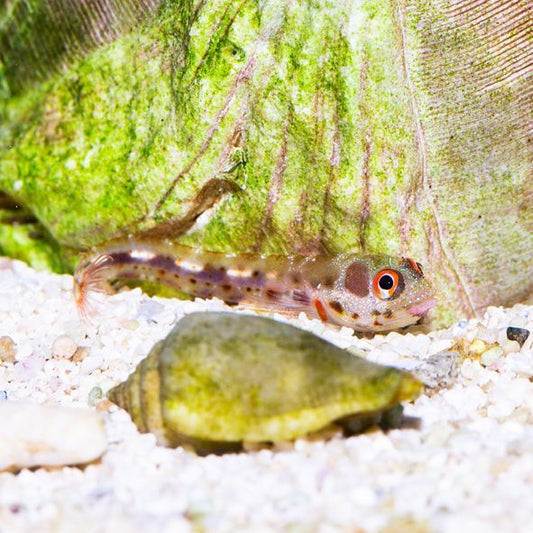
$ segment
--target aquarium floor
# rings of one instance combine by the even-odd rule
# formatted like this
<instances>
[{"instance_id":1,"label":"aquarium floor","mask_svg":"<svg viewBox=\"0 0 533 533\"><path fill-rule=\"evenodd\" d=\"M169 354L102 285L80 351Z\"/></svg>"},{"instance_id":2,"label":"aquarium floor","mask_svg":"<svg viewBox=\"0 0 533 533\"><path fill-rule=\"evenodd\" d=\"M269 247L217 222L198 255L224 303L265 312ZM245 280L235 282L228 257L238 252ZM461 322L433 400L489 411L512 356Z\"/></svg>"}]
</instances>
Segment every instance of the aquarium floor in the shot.
<instances>
[{"instance_id":1,"label":"aquarium floor","mask_svg":"<svg viewBox=\"0 0 533 533\"><path fill-rule=\"evenodd\" d=\"M463 321L449 329L422 335L392 333L369 340L352 337L350 329L337 330L303 318L290 321L346 348L353 346L375 361L413 369L430 356L449 349L461 336L477 349L492 341L501 343L493 352L459 360L456 379L450 387L432 391L405 408L410 424L387 433L377 430L347 439L335 431L311 439L278 444L276 448L222 456L199 457L183 449L167 449L156 446L152 434L139 434L126 413L101 400L99 393L125 379L158 339L163 338L183 313L226 308L219 301L184 302L147 297L137 289L100 299L92 326L79 320L71 296L72 277L36 272L20 262L5 260L0 263L0 336L9 336L16 344L15 362L0 363L0 392L9 400L26 399L41 403L81 406L94 405L103 415L110 445L101 460L82 468L71 467L0 474L0 531L188 532L385 532L527 532L533 520L533 367L532 334L523 347L506 340L505 330L509 324L533 330L533 307L516 305L513 309L490 308L481 321ZM85 349L75 362L52 354L55 339L65 335Z\"/></svg>"}]
</instances>

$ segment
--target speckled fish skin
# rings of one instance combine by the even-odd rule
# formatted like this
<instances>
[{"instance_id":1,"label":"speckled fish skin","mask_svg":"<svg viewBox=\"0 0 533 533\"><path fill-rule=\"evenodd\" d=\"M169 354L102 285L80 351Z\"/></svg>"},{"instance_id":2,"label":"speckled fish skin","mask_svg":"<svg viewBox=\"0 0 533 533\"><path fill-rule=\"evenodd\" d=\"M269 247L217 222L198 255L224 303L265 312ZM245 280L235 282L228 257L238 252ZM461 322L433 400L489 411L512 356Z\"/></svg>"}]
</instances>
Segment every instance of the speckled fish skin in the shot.
<instances>
[{"instance_id":1,"label":"speckled fish skin","mask_svg":"<svg viewBox=\"0 0 533 533\"><path fill-rule=\"evenodd\" d=\"M318 430L343 417L378 413L419 395L422 385L411 375L395 368L374 364L347 352L308 332L267 318L229 313L194 313L183 318L165 339L157 344L129 378L108 393L110 400L128 411L140 430L153 432L161 445L177 446L185 442L222 443L278 441L296 438Z\"/></svg>"},{"instance_id":2,"label":"speckled fish skin","mask_svg":"<svg viewBox=\"0 0 533 533\"><path fill-rule=\"evenodd\" d=\"M202 251L165 242L158 243L129 240L113 244L81 263L75 274L75 297L82 311L91 290L99 290L110 280L143 280L165 285L197 297L207 298L216 297L230 304L237 304L257 310L270 311L296 316L301 312L312 318L361 331L379 332L396 329L417 323L435 303L433 288L424 275L420 265L411 259L381 255L359 255L348 253L338 255L302 256L262 256L250 254L234 255ZM377 283L381 278L393 284L391 289L381 289Z\"/></svg>"}]
</instances>

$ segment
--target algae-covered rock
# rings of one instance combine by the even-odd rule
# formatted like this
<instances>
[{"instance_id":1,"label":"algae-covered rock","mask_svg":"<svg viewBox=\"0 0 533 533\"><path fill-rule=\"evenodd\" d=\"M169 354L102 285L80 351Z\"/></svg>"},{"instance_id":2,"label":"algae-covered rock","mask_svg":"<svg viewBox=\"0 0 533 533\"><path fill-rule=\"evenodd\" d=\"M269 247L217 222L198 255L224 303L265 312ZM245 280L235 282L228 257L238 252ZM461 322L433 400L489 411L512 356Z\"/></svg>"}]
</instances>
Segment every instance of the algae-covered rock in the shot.
<instances>
[{"instance_id":1,"label":"algae-covered rock","mask_svg":"<svg viewBox=\"0 0 533 533\"><path fill-rule=\"evenodd\" d=\"M34 214L40 225L38 244L31 244L36 227L2 225L0 243L3 251L57 268L72 268L78 251L115 237L155 229L156 234L217 251L276 253L311 253L321 249L412 256L427 266L440 292L437 314L441 322L481 312L489 304L511 304L532 292L530 266L533 260L533 142L531 129L533 72L533 5L529 2L453 0L284 1L177 0L167 1L95 0L87 4L68 0L17 0L0 6L0 189Z\"/></svg>"},{"instance_id":2,"label":"algae-covered rock","mask_svg":"<svg viewBox=\"0 0 533 533\"><path fill-rule=\"evenodd\" d=\"M226 313L196 313L183 318L165 339L157 344L126 382L112 389L108 395L111 400L127 410L140 430L154 432L160 444L174 446L190 442L201 452L232 448L239 442L279 441L296 438L318 430L332 422L346 417L359 419L369 417L374 421L403 401L416 398L421 390L421 384L409 374L394 368L374 364L347 352L308 332L266 318Z\"/></svg>"}]
</instances>

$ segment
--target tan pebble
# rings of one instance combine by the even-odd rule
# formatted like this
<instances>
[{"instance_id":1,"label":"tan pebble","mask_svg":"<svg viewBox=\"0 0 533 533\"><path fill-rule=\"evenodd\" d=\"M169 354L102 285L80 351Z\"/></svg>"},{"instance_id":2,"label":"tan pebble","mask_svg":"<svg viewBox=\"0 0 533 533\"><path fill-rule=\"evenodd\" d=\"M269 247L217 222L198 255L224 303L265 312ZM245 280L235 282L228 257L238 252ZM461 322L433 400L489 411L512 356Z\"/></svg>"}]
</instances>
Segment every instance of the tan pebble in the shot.
<instances>
[{"instance_id":1,"label":"tan pebble","mask_svg":"<svg viewBox=\"0 0 533 533\"><path fill-rule=\"evenodd\" d=\"M78 347L76 343L72 338L67 335L62 335L56 338L52 346L52 355L61 358L65 358L69 359L74 355Z\"/></svg>"},{"instance_id":2,"label":"tan pebble","mask_svg":"<svg viewBox=\"0 0 533 533\"><path fill-rule=\"evenodd\" d=\"M287 441L281 440L283 441L275 442L273 445L273 449L280 452L285 451L293 451L294 449L294 441Z\"/></svg>"},{"instance_id":3,"label":"tan pebble","mask_svg":"<svg viewBox=\"0 0 533 533\"><path fill-rule=\"evenodd\" d=\"M89 354L90 352L88 348L83 346L79 346L72 357L72 361L75 362L80 362L84 360Z\"/></svg>"},{"instance_id":4,"label":"tan pebble","mask_svg":"<svg viewBox=\"0 0 533 533\"><path fill-rule=\"evenodd\" d=\"M13 363L15 359L16 351L16 347L15 343L11 337L7 336L0 336L0 362L6 362Z\"/></svg>"},{"instance_id":5,"label":"tan pebble","mask_svg":"<svg viewBox=\"0 0 533 533\"><path fill-rule=\"evenodd\" d=\"M511 422L515 422L521 425L527 425L533 423L533 416L529 408L525 407L519 407L512 412L505 420Z\"/></svg>"},{"instance_id":6,"label":"tan pebble","mask_svg":"<svg viewBox=\"0 0 533 533\"><path fill-rule=\"evenodd\" d=\"M269 449L270 445L269 444L254 442L248 442L246 441L242 443L243 450L247 452L256 452L260 451L264 449Z\"/></svg>"}]
</instances>

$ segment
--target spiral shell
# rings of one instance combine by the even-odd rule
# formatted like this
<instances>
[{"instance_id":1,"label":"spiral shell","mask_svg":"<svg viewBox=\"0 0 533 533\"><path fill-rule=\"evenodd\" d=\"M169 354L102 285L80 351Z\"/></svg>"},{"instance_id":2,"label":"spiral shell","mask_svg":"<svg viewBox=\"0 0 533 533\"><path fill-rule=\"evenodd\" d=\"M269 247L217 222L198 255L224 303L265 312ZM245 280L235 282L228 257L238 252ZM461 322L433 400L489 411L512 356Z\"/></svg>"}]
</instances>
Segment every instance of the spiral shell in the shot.
<instances>
[{"instance_id":1,"label":"spiral shell","mask_svg":"<svg viewBox=\"0 0 533 533\"><path fill-rule=\"evenodd\" d=\"M375 364L353 355L312 334L289 325L261 317L223 313L194 313L183 318L164 340L160 341L126 381L108 392L109 399L129 412L141 432L154 432L159 443L170 447L190 442L199 450L209 451L232 448L238 443L288 440L319 430L334 421L348 417L374 416L392 408L402 401L415 398L421 390L421 384L409 374L394 368Z\"/></svg>"}]
</instances>

